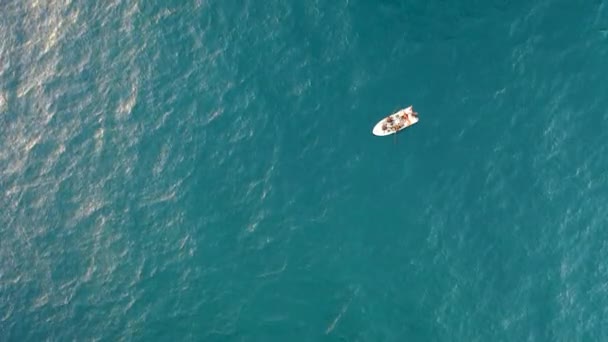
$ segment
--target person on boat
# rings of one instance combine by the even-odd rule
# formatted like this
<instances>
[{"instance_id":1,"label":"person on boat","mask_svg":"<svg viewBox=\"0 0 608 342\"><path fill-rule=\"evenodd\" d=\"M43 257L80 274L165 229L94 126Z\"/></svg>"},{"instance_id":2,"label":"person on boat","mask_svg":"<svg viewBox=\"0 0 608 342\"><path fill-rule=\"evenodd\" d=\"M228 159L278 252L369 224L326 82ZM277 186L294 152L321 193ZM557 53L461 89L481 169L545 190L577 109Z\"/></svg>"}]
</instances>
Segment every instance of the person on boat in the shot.
<instances>
[{"instance_id":1,"label":"person on boat","mask_svg":"<svg viewBox=\"0 0 608 342\"><path fill-rule=\"evenodd\" d=\"M412 116L416 117L417 118L418 118L418 114L414 109L412 106Z\"/></svg>"}]
</instances>

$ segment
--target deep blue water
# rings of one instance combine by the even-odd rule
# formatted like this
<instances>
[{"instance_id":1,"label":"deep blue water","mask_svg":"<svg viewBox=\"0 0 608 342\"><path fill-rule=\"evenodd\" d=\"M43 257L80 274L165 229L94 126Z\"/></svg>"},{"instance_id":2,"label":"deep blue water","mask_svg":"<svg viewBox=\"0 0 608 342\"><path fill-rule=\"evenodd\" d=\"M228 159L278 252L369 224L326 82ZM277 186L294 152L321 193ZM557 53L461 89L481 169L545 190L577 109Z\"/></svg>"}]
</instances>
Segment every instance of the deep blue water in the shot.
<instances>
[{"instance_id":1,"label":"deep blue water","mask_svg":"<svg viewBox=\"0 0 608 342\"><path fill-rule=\"evenodd\" d=\"M0 1L0 341L602 341L608 334L608 4L604 1L394 1L348 0L324 1L157 1ZM396 137L373 137L371 127L383 117L410 104L420 113L420 122Z\"/></svg>"}]
</instances>

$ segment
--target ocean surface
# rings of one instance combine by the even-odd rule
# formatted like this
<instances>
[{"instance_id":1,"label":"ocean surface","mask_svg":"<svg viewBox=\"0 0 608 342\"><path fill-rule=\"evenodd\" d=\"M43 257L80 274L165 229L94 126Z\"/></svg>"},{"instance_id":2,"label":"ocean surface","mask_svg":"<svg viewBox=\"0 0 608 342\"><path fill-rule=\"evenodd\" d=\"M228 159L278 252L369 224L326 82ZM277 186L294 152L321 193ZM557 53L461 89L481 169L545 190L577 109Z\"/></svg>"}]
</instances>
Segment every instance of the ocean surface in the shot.
<instances>
[{"instance_id":1,"label":"ocean surface","mask_svg":"<svg viewBox=\"0 0 608 342\"><path fill-rule=\"evenodd\" d=\"M608 336L608 2L552 0L516 1L364 0L226 0L170 1L0 0L0 341L605 341ZM394 137L374 137L370 130L382 117L412 104L420 114L420 122Z\"/></svg>"}]
</instances>

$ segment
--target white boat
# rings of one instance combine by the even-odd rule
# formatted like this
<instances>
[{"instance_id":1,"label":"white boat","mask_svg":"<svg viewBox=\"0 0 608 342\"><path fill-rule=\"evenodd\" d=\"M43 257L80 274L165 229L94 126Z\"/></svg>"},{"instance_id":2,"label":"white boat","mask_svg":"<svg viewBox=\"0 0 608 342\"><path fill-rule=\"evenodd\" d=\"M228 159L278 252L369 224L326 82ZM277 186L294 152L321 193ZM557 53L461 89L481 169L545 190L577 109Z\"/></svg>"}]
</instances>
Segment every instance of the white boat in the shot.
<instances>
[{"instance_id":1,"label":"white boat","mask_svg":"<svg viewBox=\"0 0 608 342\"><path fill-rule=\"evenodd\" d=\"M372 133L377 136L384 136L396 133L415 124L419 121L418 114L414 110L412 105L408 107L398 111L384 118L377 123L373 128Z\"/></svg>"}]
</instances>

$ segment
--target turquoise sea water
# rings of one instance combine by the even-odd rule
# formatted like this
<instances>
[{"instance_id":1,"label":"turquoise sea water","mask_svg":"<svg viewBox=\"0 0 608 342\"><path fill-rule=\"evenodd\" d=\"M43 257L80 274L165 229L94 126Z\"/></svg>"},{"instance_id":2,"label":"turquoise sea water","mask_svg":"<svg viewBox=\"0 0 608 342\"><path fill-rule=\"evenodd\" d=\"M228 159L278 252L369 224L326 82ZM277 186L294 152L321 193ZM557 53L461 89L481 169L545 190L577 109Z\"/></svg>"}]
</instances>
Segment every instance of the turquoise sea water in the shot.
<instances>
[{"instance_id":1,"label":"turquoise sea water","mask_svg":"<svg viewBox=\"0 0 608 342\"><path fill-rule=\"evenodd\" d=\"M0 341L602 341L608 334L608 5L605 1L373 1L369 0L303 1L158 1L0 1ZM420 114L420 122L394 139L373 137L370 130L381 117L411 104Z\"/></svg>"}]
</instances>

